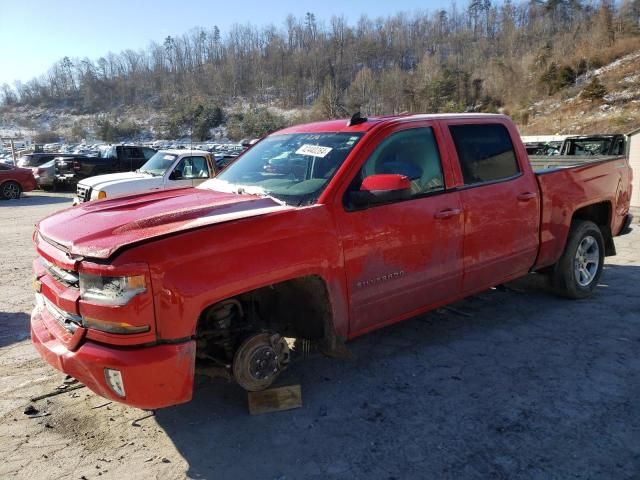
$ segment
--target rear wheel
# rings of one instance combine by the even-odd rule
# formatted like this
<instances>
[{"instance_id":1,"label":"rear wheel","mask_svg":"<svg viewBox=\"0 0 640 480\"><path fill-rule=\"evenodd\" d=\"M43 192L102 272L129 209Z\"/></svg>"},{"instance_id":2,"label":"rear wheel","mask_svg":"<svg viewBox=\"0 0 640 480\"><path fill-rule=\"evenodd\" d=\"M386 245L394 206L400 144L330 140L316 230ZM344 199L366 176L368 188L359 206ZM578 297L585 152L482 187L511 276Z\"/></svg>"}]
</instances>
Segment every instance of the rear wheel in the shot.
<instances>
[{"instance_id":1,"label":"rear wheel","mask_svg":"<svg viewBox=\"0 0 640 480\"><path fill-rule=\"evenodd\" d=\"M552 276L552 284L557 293L568 298L579 299L585 298L591 295L597 284L602 272L604 261L604 239L598 226L591 221L577 220L572 224L565 250L554 268Z\"/></svg>"},{"instance_id":2,"label":"rear wheel","mask_svg":"<svg viewBox=\"0 0 640 480\"><path fill-rule=\"evenodd\" d=\"M17 199L20 197L22 189L18 183L13 181L9 181L2 184L1 190L1 194L2 198L7 199Z\"/></svg>"}]
</instances>

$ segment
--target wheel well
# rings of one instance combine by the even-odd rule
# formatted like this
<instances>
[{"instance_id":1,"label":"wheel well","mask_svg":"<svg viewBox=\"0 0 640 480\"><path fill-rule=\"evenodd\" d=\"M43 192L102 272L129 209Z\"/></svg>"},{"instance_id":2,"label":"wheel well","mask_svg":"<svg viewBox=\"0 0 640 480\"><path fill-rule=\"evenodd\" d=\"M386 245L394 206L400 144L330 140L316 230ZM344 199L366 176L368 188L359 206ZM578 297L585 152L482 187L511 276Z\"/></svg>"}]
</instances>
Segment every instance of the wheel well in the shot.
<instances>
[{"instance_id":1,"label":"wheel well","mask_svg":"<svg viewBox=\"0 0 640 480\"><path fill-rule=\"evenodd\" d=\"M616 254L615 246L610 226L611 218L611 202L605 201L583 207L575 211L571 220L587 220L596 224L601 229L605 244L605 256L611 256Z\"/></svg>"},{"instance_id":2,"label":"wheel well","mask_svg":"<svg viewBox=\"0 0 640 480\"><path fill-rule=\"evenodd\" d=\"M316 340L324 338L328 329L332 331L332 317L327 288L323 280L317 276L307 276L286 281L258 289L238 296L237 298L241 303L250 305L257 309L262 321L266 321L271 327L283 329L280 333L286 336Z\"/></svg>"},{"instance_id":3,"label":"wheel well","mask_svg":"<svg viewBox=\"0 0 640 480\"><path fill-rule=\"evenodd\" d=\"M203 310L198 321L196 336L200 358L215 358L223 362L229 362L241 341L252 333L263 331L277 333L284 337L308 340L321 345L330 344L336 339L333 325L332 310L326 285L321 277L313 275L289 280L240 294L213 304Z\"/></svg>"}]
</instances>

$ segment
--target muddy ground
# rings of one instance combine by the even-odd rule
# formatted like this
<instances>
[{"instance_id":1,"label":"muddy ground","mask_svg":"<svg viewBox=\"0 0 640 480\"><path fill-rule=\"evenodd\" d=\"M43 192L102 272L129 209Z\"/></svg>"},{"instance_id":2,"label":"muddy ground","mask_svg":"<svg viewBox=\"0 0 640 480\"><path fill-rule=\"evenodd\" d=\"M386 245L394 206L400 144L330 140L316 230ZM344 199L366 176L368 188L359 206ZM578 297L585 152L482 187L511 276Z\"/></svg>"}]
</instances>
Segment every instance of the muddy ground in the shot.
<instances>
[{"instance_id":1,"label":"muddy ground","mask_svg":"<svg viewBox=\"0 0 640 480\"><path fill-rule=\"evenodd\" d=\"M40 359L29 343L28 322L32 306L31 263L34 254L30 239L34 221L70 203L69 195L33 193L17 201L0 203L0 478L57 479L133 478L290 479L317 478L393 479L418 478L451 479L640 478L640 228L617 241L619 256L610 259L594 298L571 302L546 293L540 277L532 276L514 285L515 290L492 290L455 305L455 310L440 311L378 331L351 343L353 360L331 360L315 354L293 364L280 383L301 383L304 405L301 409L252 417L247 412L246 395L236 386L200 378L192 403L158 411L134 426L132 421L148 413L108 402L84 388L32 403L32 396L54 391L65 378ZM47 416L29 418L22 411L31 404Z\"/></svg>"}]
</instances>

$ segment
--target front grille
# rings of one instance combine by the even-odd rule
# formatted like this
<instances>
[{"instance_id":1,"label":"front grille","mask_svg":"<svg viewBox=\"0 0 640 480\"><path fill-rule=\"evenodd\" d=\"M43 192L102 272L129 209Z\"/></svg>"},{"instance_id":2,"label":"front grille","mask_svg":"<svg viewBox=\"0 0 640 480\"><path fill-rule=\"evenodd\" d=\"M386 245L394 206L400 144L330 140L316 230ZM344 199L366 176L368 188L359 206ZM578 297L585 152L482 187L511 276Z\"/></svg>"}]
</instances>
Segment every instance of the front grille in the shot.
<instances>
[{"instance_id":1,"label":"front grille","mask_svg":"<svg viewBox=\"0 0 640 480\"><path fill-rule=\"evenodd\" d=\"M64 269L57 266L40 257L40 261L43 266L47 272L54 278L64 285L76 288L79 288L79 274L76 272Z\"/></svg>"},{"instance_id":2,"label":"front grille","mask_svg":"<svg viewBox=\"0 0 640 480\"><path fill-rule=\"evenodd\" d=\"M85 202L90 200L92 188L78 183L77 188L77 196L80 202Z\"/></svg>"},{"instance_id":3,"label":"front grille","mask_svg":"<svg viewBox=\"0 0 640 480\"><path fill-rule=\"evenodd\" d=\"M58 323L71 333L75 332L77 328L82 326L82 317L70 313L62 310L43 295L38 293L36 296L36 302L41 306L45 307L51 316L52 315Z\"/></svg>"}]
</instances>

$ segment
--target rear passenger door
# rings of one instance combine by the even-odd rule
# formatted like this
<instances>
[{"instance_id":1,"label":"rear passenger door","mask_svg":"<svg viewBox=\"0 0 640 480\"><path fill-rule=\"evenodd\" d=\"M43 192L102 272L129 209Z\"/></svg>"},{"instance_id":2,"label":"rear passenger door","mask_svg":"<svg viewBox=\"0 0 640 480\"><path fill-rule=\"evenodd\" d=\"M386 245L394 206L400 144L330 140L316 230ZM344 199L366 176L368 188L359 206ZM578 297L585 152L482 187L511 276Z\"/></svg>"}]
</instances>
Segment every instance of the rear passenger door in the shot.
<instances>
[{"instance_id":1,"label":"rear passenger door","mask_svg":"<svg viewBox=\"0 0 640 480\"><path fill-rule=\"evenodd\" d=\"M464 267L463 292L476 291L525 274L534 263L538 251L540 214L537 182L528 165L523 164L529 161L521 145L517 154L510 136L518 133L514 129L510 132L504 124L471 123L459 122L449 122L448 128L459 162L461 177L464 185L459 189L464 212Z\"/></svg>"}]
</instances>

